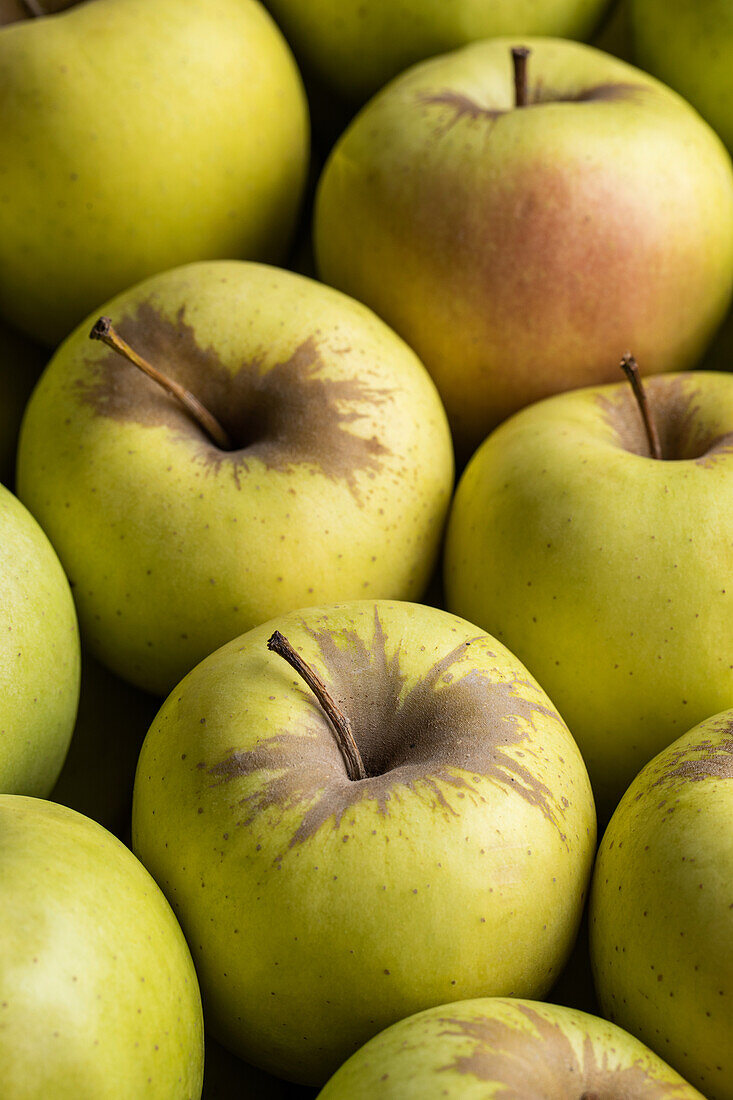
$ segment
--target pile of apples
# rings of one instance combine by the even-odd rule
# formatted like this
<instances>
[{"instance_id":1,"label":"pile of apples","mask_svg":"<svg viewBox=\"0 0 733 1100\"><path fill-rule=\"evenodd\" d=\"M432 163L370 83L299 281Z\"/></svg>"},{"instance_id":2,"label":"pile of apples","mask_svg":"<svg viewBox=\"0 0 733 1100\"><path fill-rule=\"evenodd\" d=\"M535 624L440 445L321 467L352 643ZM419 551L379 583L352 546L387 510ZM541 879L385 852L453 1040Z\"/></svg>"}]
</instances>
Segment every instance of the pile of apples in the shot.
<instances>
[{"instance_id":1,"label":"pile of apples","mask_svg":"<svg viewBox=\"0 0 733 1100\"><path fill-rule=\"evenodd\" d=\"M733 320L733 6L724 0L535 0L0 0L0 749L0 1091L4 1100L198 1100L202 1097L438 1098L733 1099L733 511Z\"/></svg>"}]
</instances>

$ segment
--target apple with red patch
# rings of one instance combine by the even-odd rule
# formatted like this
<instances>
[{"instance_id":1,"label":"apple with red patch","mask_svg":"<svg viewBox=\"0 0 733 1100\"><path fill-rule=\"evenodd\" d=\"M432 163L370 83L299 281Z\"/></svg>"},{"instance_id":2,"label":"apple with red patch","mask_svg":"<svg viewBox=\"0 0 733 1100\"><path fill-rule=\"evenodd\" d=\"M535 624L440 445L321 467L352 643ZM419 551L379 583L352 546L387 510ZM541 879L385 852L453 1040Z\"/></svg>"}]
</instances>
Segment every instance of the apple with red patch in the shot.
<instances>
[{"instance_id":1,"label":"apple with red patch","mask_svg":"<svg viewBox=\"0 0 733 1100\"><path fill-rule=\"evenodd\" d=\"M733 710L729 709L701 723L658 755L640 772L624 796L605 833L596 864L590 907L591 951L596 988L604 1014L646 1042L702 1090L710 1100L733 1100L733 793Z\"/></svg>"},{"instance_id":2,"label":"apple with red patch","mask_svg":"<svg viewBox=\"0 0 733 1100\"><path fill-rule=\"evenodd\" d=\"M595 815L587 774L574 740L548 698L523 667L502 645L470 624L445 612L409 603L361 601L289 613L233 641L198 665L170 695L146 737L138 766L133 805L133 848L169 898L187 935L202 986L208 1027L220 1042L266 1071L303 1083L322 1084L344 1059L378 1031L406 1015L450 999L483 995L542 996L553 985L574 941L595 846Z\"/></svg>"},{"instance_id":3,"label":"apple with red patch","mask_svg":"<svg viewBox=\"0 0 733 1100\"><path fill-rule=\"evenodd\" d=\"M448 526L445 559L446 605L499 637L542 683L572 730L588 767L600 815L607 820L637 771L688 727L729 705L733 695L733 518L726 503L733 488L733 375L699 371L647 379L641 409L626 382L555 396L520 412L495 431L475 454L458 485Z\"/></svg>"},{"instance_id":4,"label":"apple with red patch","mask_svg":"<svg viewBox=\"0 0 733 1100\"><path fill-rule=\"evenodd\" d=\"M148 690L165 694L189 669L223 643L279 612L330 600L363 597L420 598L435 564L452 487L453 455L445 414L431 379L410 349L364 306L310 280L262 265L221 262L183 267L148 280L104 307L112 319L94 328L102 343L90 343L89 320L62 345L37 386L25 416L18 459L18 493L47 530L73 584L84 639L94 655L119 675Z\"/></svg>"},{"instance_id":5,"label":"apple with red patch","mask_svg":"<svg viewBox=\"0 0 733 1100\"><path fill-rule=\"evenodd\" d=\"M433 376L448 411L458 450L467 456L499 422L523 406L556 392L614 380L619 356L630 346L647 374L686 369L697 364L727 310L733 283L733 174L729 157L719 138L683 99L640 70L587 46L559 40L529 39L512 64L511 49L521 43L493 38L417 66L395 80L362 111L335 147L319 183L315 219L316 262L321 278L371 306L414 348Z\"/></svg>"},{"instance_id":6,"label":"apple with red patch","mask_svg":"<svg viewBox=\"0 0 733 1100\"><path fill-rule=\"evenodd\" d=\"M421 1012L386 1029L353 1055L336 1073L319 1094L318 1100L402 1100L409 1096L423 1100L483 1098L547 1098L593 1100L606 1097L627 1100L704 1100L703 1096L642 1043L607 1021L570 1008L517 999L486 998L447 1004Z\"/></svg>"}]
</instances>

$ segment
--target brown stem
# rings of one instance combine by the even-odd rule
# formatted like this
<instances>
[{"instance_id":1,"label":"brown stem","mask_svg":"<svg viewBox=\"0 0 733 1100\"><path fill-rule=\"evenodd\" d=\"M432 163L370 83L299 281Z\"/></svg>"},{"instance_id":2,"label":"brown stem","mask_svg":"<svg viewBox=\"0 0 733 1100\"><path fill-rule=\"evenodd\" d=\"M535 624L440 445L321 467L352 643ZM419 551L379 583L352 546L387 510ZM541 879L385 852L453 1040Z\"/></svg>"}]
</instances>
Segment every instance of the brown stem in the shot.
<instances>
[{"instance_id":1,"label":"brown stem","mask_svg":"<svg viewBox=\"0 0 733 1100\"><path fill-rule=\"evenodd\" d=\"M277 629L267 642L268 649L283 657L302 678L314 694L328 718L334 731L337 743L344 760L349 778L353 781L365 779L366 774L349 719L339 708L321 678L303 659L284 636Z\"/></svg>"},{"instance_id":2,"label":"brown stem","mask_svg":"<svg viewBox=\"0 0 733 1100\"><path fill-rule=\"evenodd\" d=\"M21 0L21 4L31 18L40 18L44 17L48 14L36 0Z\"/></svg>"},{"instance_id":3,"label":"brown stem","mask_svg":"<svg viewBox=\"0 0 733 1100\"><path fill-rule=\"evenodd\" d=\"M528 91L527 64L528 58L531 52L529 48L525 47L513 47L511 52L514 69L515 107L520 108L526 106L528 102Z\"/></svg>"},{"instance_id":4,"label":"brown stem","mask_svg":"<svg viewBox=\"0 0 733 1100\"><path fill-rule=\"evenodd\" d=\"M109 318L101 316L90 332L90 339L99 340L136 366L168 392L180 401L190 415L200 426L217 446L224 450L232 450L232 444L226 432L218 421L193 394L174 380L169 378L135 352L115 330Z\"/></svg>"},{"instance_id":5,"label":"brown stem","mask_svg":"<svg viewBox=\"0 0 733 1100\"><path fill-rule=\"evenodd\" d=\"M637 362L630 353L626 353L619 364L626 374L631 385L638 405L646 433L651 457L658 460L662 460L662 451L659 437L656 426L648 404L646 392L643 386Z\"/></svg>"}]
</instances>

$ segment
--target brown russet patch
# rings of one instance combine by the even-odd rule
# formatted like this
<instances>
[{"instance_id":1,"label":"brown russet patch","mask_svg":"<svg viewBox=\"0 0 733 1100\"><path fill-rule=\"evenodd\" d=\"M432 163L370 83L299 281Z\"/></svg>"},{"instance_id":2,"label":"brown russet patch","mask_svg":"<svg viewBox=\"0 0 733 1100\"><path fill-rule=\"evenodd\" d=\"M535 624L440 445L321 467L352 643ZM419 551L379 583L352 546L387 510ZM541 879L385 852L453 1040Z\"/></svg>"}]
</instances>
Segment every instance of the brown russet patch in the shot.
<instances>
[{"instance_id":1,"label":"brown russet patch","mask_svg":"<svg viewBox=\"0 0 733 1100\"><path fill-rule=\"evenodd\" d=\"M293 734L283 730L247 751L232 750L223 761L206 769L219 783L263 771L270 773L255 793L242 800L242 825L249 826L262 811L274 805L285 811L303 805L303 819L290 841L291 847L312 837L329 819L337 829L343 816L360 801L371 801L384 816L403 789L417 795L448 816L458 816L455 802L466 797L482 802L481 782L490 778L536 808L562 833L564 809L556 804L550 788L536 777L530 763L536 747L531 744L531 730L537 713L561 723L558 714L533 695L538 691L526 682L495 683L487 674L474 669L460 676L460 665L479 636L455 647L437 662L420 682L408 690L400 661L399 644L389 653L379 615L375 608L373 643L369 646L353 631L308 630L320 650L326 685L343 712L349 717L368 778L351 781L328 721L313 698L313 720L306 730ZM525 745L518 760L508 749ZM524 687L529 697L517 695L517 687ZM283 677L293 675L283 664Z\"/></svg>"},{"instance_id":2,"label":"brown russet patch","mask_svg":"<svg viewBox=\"0 0 733 1100\"><path fill-rule=\"evenodd\" d=\"M363 437L348 429L390 398L391 390L373 388L358 377L333 378L325 376L323 360L315 337L306 338L287 359L267 365L264 352L242 363L233 373L225 367L215 349L200 347L182 306L173 322L147 302L140 303L135 312L115 325L122 338L147 360L193 393L222 424L236 448L225 452L211 442L178 402L150 379L111 350L101 358L88 358L89 376L75 383L83 401L100 415L152 427L166 426L190 442L195 460L217 469L229 465L236 483L255 459L270 469L287 472L309 464L330 480L343 480L358 501L359 497L358 474L373 476L381 469L384 457L391 452L375 435Z\"/></svg>"},{"instance_id":3,"label":"brown russet patch","mask_svg":"<svg viewBox=\"0 0 733 1100\"><path fill-rule=\"evenodd\" d=\"M559 1023L550 1021L530 1006L517 1003L516 1008L534 1028L533 1032L512 1026L504 1020L487 1017L469 1020L446 1017L440 1021L447 1029L441 1034L471 1039L476 1044L471 1054L457 1057L455 1061L440 1068L472 1076L481 1081L502 1083L494 1094L495 1100L526 1100L530 1096L542 1096L543 1100L610 1100L622 1097L626 1100L674 1100L689 1094L689 1085L664 1083L651 1076L638 1059L631 1066L619 1067L606 1050L599 1055L590 1037L584 1035L581 1058Z\"/></svg>"},{"instance_id":4,"label":"brown russet patch","mask_svg":"<svg viewBox=\"0 0 733 1100\"><path fill-rule=\"evenodd\" d=\"M644 379L644 385L651 413L654 419L660 439L663 460L691 460L706 467L717 458L733 451L733 432L713 436L699 415L699 381L693 373L686 373L673 376L658 376ZM612 395L599 393L596 397L606 422L613 431L621 448L634 454L650 457L649 446L638 406L630 386L621 385Z\"/></svg>"},{"instance_id":5,"label":"brown russet patch","mask_svg":"<svg viewBox=\"0 0 733 1100\"><path fill-rule=\"evenodd\" d=\"M657 787L674 779L681 779L696 782L710 778L733 778L733 721L725 732L729 735L723 740L717 743L707 738L694 747L688 747L670 752L665 758L663 773L651 784L652 788ZM643 796L643 792L636 797L637 802Z\"/></svg>"}]
</instances>

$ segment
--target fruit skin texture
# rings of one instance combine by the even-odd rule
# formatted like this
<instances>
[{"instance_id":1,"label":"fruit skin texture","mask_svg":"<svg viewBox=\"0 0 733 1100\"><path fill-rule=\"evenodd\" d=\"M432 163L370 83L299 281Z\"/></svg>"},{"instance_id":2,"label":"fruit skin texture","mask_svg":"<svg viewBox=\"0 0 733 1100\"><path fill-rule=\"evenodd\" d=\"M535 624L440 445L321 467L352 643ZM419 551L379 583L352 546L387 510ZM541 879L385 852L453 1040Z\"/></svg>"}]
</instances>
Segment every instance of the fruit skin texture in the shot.
<instances>
[{"instance_id":1,"label":"fruit skin texture","mask_svg":"<svg viewBox=\"0 0 733 1100\"><path fill-rule=\"evenodd\" d=\"M356 602L290 613L235 640L201 663L170 696L148 734L138 765L133 806L133 847L171 901L193 951L211 1033L247 1061L287 1079L320 1085L356 1048L384 1026L447 998L493 994L543 996L559 971L575 938L595 842L595 816L585 768L573 740L548 699L511 654L470 624L432 608L381 601ZM327 719L301 680L265 643L277 627L321 676L352 722L368 776L350 781Z\"/></svg>"},{"instance_id":2,"label":"fruit skin texture","mask_svg":"<svg viewBox=\"0 0 733 1100\"><path fill-rule=\"evenodd\" d=\"M720 323L730 300L733 274L733 175L729 156L716 135L683 100L643 72L591 48L570 42L528 39L530 106L515 110L510 51L516 40L499 39L480 43L415 67L397 79L360 113L335 148L320 180L315 213L316 260L320 277L369 305L413 347L436 381L448 413L458 451L467 457L495 425L523 406L558 391L616 380L620 356L630 347L647 375L695 366Z\"/></svg>"},{"instance_id":3,"label":"fruit skin texture","mask_svg":"<svg viewBox=\"0 0 733 1100\"><path fill-rule=\"evenodd\" d=\"M229 429L242 448L228 453L215 447L180 407L144 376L102 345L89 342L89 320L61 347L36 390L24 423L18 461L19 494L47 528L72 580L85 641L102 663L139 686L163 695L199 661L223 643L277 613L308 604L367 595L418 599L435 563L454 478L452 448L445 415L430 378L412 352L365 307L307 279L260 265L223 262L189 266L154 278L103 307L129 342L191 389Z\"/></svg>"},{"instance_id":4,"label":"fruit skin texture","mask_svg":"<svg viewBox=\"0 0 733 1100\"><path fill-rule=\"evenodd\" d=\"M626 1100L704 1100L703 1096L640 1042L605 1020L570 1008L517 999L483 998L438 1006L403 1020L378 1035L344 1064L319 1094L318 1100L412 1100L451 1097L455 1100L485 1100L489 1097L558 1097L617 1097Z\"/></svg>"},{"instance_id":5,"label":"fruit skin texture","mask_svg":"<svg viewBox=\"0 0 733 1100\"><path fill-rule=\"evenodd\" d=\"M591 951L596 987L604 1013L657 1050L712 1100L730 1100L733 1096L733 829L733 710L727 710L701 723L670 746L643 769L625 795L609 825L599 851L590 906Z\"/></svg>"},{"instance_id":6,"label":"fruit skin texture","mask_svg":"<svg viewBox=\"0 0 733 1100\"><path fill-rule=\"evenodd\" d=\"M607 0L514 0L488 3L483 0L371 0L367 5L356 0L266 0L305 68L351 101L362 102L409 65L479 39L508 35L543 35L584 39L593 32L607 4Z\"/></svg>"},{"instance_id":7,"label":"fruit skin texture","mask_svg":"<svg viewBox=\"0 0 733 1100\"><path fill-rule=\"evenodd\" d=\"M262 6L252 0L97 0L59 15L7 27L0 32L0 316L37 338L54 346L98 304L148 275L189 261L228 257L273 261L283 258L298 211L308 160L307 108L300 78L286 44Z\"/></svg>"},{"instance_id":8,"label":"fruit skin texture","mask_svg":"<svg viewBox=\"0 0 733 1100\"><path fill-rule=\"evenodd\" d=\"M153 1100L199 1100L203 1067L203 1024L197 980L186 943L166 901L146 871L124 845L91 820L71 810L42 800L0 795L0 996L3 1025L0 1036L4 1100L34 1100L43 1096L59 1100L127 1100L133 1096Z\"/></svg>"},{"instance_id":9,"label":"fruit skin texture","mask_svg":"<svg viewBox=\"0 0 733 1100\"><path fill-rule=\"evenodd\" d=\"M698 372L649 379L645 385L667 460L650 460L639 412L627 383L560 395L522 411L497 430L476 453L459 484L448 525L445 559L446 603L450 610L471 619L505 643L541 682L572 731L587 764L601 818L607 819L636 772L686 728L725 707L733 696L733 520L725 502L733 490L733 379L730 375Z\"/></svg>"},{"instance_id":10,"label":"fruit skin texture","mask_svg":"<svg viewBox=\"0 0 733 1100\"><path fill-rule=\"evenodd\" d=\"M0 486L0 655L0 792L44 796L50 792L62 767L73 730L79 693L80 663L78 627L70 587L58 559L44 532L22 504L4 486Z\"/></svg>"},{"instance_id":11,"label":"fruit skin texture","mask_svg":"<svg viewBox=\"0 0 733 1100\"><path fill-rule=\"evenodd\" d=\"M733 52L733 8L727 0L628 0L635 58L639 64L682 94L714 128L729 148L733 151L733 67L730 62Z\"/></svg>"}]
</instances>

